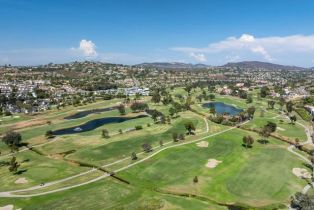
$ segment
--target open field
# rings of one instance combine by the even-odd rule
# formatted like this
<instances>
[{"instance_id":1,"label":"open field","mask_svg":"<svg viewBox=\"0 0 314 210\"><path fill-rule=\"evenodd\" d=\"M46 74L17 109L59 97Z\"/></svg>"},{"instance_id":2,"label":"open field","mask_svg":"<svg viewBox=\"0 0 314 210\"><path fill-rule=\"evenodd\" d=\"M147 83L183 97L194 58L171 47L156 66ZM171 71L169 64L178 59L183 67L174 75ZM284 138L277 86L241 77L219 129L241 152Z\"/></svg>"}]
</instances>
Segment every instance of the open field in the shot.
<instances>
[{"instance_id":1,"label":"open field","mask_svg":"<svg viewBox=\"0 0 314 210\"><path fill-rule=\"evenodd\" d=\"M81 208L90 209L147 209L148 205L152 209L227 209L227 205L259 207L283 206L289 203L290 196L303 189L307 182L292 174L292 168L305 168L304 161L287 150L289 145L271 137L268 144L259 143L260 136L256 133L217 124L206 120L210 110L200 107L202 103L196 102L192 105L193 111L180 112L179 117L173 118L170 124L156 124L149 116L119 123L110 123L86 132L58 136L50 140L44 136L46 131L74 127L95 119L121 116L117 110L108 111L73 120L62 119L79 111L115 106L120 100L111 100L98 102L84 106L57 111L53 109L46 114L26 117L21 121L3 124L0 128L2 133L13 128L22 135L24 141L35 148L31 150L23 149L15 154L20 165L20 175L13 175L5 165L0 167L0 178L1 192L23 189L25 190L11 194L25 196L25 198L0 198L0 207L11 204L16 208L31 209L73 209ZM308 140L302 126L298 124L293 125L279 115L278 109L268 110L260 117L260 111L267 108L267 100L263 99L247 104L245 100L230 96L216 95L215 101L222 102L244 109L252 105L256 107L255 118L242 126L249 128L261 128L269 121L277 123L276 133L292 139L299 138L301 142ZM172 140L173 133L186 134L186 122L191 122L196 126L195 135L187 136L184 141L176 143ZM11 159L9 148L1 142L0 147L1 152L0 161L7 162ZM147 97L143 99L148 101L149 107L168 115L170 106L152 104ZM252 149L242 146L242 137L250 134L255 140ZM143 152L142 145L148 142L154 150L149 153ZM177 87L172 94L181 94L186 98L186 91ZM126 118L146 113L133 113L127 108ZM108 130L110 138L102 138L101 133L104 128ZM117 171L116 175L119 179L105 175L107 171ZM39 125L31 124L21 126L22 122L45 122ZM140 124L144 129L126 131ZM139 160L131 160L131 153L136 153ZM193 97L201 92L200 88L193 91ZM209 160L218 162L209 168ZM198 183L193 182L194 176L198 176ZM40 193L44 195L36 196L27 196ZM25 180L20 183L14 183L18 180ZM44 182L46 186L37 187ZM57 191L68 187L72 189ZM164 145L160 147L160 140Z\"/></svg>"}]
</instances>

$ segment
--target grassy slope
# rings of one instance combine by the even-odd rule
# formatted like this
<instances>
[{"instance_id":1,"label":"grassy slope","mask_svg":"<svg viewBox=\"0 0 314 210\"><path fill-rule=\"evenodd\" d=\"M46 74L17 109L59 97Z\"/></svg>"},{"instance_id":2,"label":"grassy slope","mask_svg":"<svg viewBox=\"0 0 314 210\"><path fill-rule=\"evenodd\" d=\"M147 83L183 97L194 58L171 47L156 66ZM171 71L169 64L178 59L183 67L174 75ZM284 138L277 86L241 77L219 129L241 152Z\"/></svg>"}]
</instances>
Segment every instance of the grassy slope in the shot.
<instances>
[{"instance_id":1,"label":"grassy slope","mask_svg":"<svg viewBox=\"0 0 314 210\"><path fill-rule=\"evenodd\" d=\"M272 204L273 203L285 202L293 192L300 190L304 183L296 178L291 172L293 167L302 167L301 161L297 160L294 156L288 153L285 148L275 143L275 141L268 145L262 145L255 143L253 149L244 149L241 145L242 141L242 137L246 132L237 130L220 135L209 140L210 144L208 148L200 148L194 145L190 145L166 151L145 162L119 174L134 184L146 188L160 188L179 193L187 192L202 195L216 200L222 202L237 202L244 203L255 206ZM209 169L204 166L209 158L214 158L223 161L216 169ZM192 180L195 175L199 176L199 184L193 184ZM256 137L255 134L250 134Z\"/></svg>"}]
</instances>

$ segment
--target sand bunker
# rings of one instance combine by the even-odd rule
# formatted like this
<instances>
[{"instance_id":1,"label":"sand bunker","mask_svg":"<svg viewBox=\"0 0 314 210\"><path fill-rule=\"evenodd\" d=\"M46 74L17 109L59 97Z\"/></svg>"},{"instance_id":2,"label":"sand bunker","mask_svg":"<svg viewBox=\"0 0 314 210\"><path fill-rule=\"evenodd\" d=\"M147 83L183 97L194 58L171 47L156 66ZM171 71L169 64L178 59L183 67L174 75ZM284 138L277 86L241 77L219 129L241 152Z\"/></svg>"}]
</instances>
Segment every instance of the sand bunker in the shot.
<instances>
[{"instance_id":1,"label":"sand bunker","mask_svg":"<svg viewBox=\"0 0 314 210\"><path fill-rule=\"evenodd\" d=\"M206 141L202 141L195 144L199 147L208 147L208 142Z\"/></svg>"},{"instance_id":2,"label":"sand bunker","mask_svg":"<svg viewBox=\"0 0 314 210\"><path fill-rule=\"evenodd\" d=\"M293 168L292 173L298 177L301 178L311 178L311 176L310 171L309 173L306 169L300 168Z\"/></svg>"},{"instance_id":3,"label":"sand bunker","mask_svg":"<svg viewBox=\"0 0 314 210\"><path fill-rule=\"evenodd\" d=\"M0 207L0 210L13 210L14 206L12 205L5 205L7 206Z\"/></svg>"},{"instance_id":4,"label":"sand bunker","mask_svg":"<svg viewBox=\"0 0 314 210\"><path fill-rule=\"evenodd\" d=\"M206 163L206 167L210 168L214 168L219 164L223 162L215 159L209 159L207 165Z\"/></svg>"},{"instance_id":5,"label":"sand bunker","mask_svg":"<svg viewBox=\"0 0 314 210\"><path fill-rule=\"evenodd\" d=\"M280 127L277 127L277 129L281 131L285 131L285 129Z\"/></svg>"},{"instance_id":6,"label":"sand bunker","mask_svg":"<svg viewBox=\"0 0 314 210\"><path fill-rule=\"evenodd\" d=\"M23 184L28 183L28 180L25 178L23 177L18 179L14 182L17 184Z\"/></svg>"}]
</instances>

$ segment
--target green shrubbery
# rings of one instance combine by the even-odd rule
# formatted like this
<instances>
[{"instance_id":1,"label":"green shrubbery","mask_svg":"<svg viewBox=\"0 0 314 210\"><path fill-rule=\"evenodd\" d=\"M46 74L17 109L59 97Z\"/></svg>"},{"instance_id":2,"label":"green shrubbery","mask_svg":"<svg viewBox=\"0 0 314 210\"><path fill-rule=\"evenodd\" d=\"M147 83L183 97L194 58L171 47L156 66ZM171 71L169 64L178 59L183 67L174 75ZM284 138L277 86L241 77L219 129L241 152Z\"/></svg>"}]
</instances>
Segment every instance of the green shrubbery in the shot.
<instances>
[{"instance_id":1,"label":"green shrubbery","mask_svg":"<svg viewBox=\"0 0 314 210\"><path fill-rule=\"evenodd\" d=\"M303 108L298 108L294 110L298 113L298 114L303 120L308 121L311 119L311 115Z\"/></svg>"}]
</instances>

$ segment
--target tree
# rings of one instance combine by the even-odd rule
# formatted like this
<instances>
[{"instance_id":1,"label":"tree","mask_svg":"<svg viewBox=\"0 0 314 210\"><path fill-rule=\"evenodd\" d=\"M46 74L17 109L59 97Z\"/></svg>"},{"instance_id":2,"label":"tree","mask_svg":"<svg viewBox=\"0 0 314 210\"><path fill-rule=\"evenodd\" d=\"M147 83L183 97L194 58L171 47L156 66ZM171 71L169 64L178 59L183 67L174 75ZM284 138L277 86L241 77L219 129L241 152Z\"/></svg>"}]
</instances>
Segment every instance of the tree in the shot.
<instances>
[{"instance_id":1,"label":"tree","mask_svg":"<svg viewBox=\"0 0 314 210\"><path fill-rule=\"evenodd\" d=\"M210 113L214 115L216 114L216 110L214 106L213 105L210 109Z\"/></svg>"},{"instance_id":2,"label":"tree","mask_svg":"<svg viewBox=\"0 0 314 210\"><path fill-rule=\"evenodd\" d=\"M286 103L286 108L289 114L290 113L293 111L293 103L290 101Z\"/></svg>"},{"instance_id":3,"label":"tree","mask_svg":"<svg viewBox=\"0 0 314 210\"><path fill-rule=\"evenodd\" d=\"M247 98L246 103L252 103L253 101L253 99L251 95L248 95Z\"/></svg>"},{"instance_id":4,"label":"tree","mask_svg":"<svg viewBox=\"0 0 314 210\"><path fill-rule=\"evenodd\" d=\"M170 107L169 110L169 115L173 118L176 113L175 109L172 107Z\"/></svg>"},{"instance_id":5,"label":"tree","mask_svg":"<svg viewBox=\"0 0 314 210\"><path fill-rule=\"evenodd\" d=\"M172 137L174 142L177 142L178 140L178 135L175 131L173 134L172 132Z\"/></svg>"},{"instance_id":6,"label":"tree","mask_svg":"<svg viewBox=\"0 0 314 210\"><path fill-rule=\"evenodd\" d=\"M295 124L296 120L297 122L297 117L294 115L289 117L291 122L291 124Z\"/></svg>"},{"instance_id":7,"label":"tree","mask_svg":"<svg viewBox=\"0 0 314 210\"><path fill-rule=\"evenodd\" d=\"M12 172L16 173L20 165L16 160L16 158L17 157L13 156L10 162L10 164L9 171Z\"/></svg>"},{"instance_id":8,"label":"tree","mask_svg":"<svg viewBox=\"0 0 314 210\"><path fill-rule=\"evenodd\" d=\"M196 99L200 102L198 103L201 103L203 99L203 96L202 95L198 95L197 97L196 95Z\"/></svg>"},{"instance_id":9,"label":"tree","mask_svg":"<svg viewBox=\"0 0 314 210\"><path fill-rule=\"evenodd\" d=\"M163 141L161 139L159 142L160 147L161 146L163 146Z\"/></svg>"},{"instance_id":10,"label":"tree","mask_svg":"<svg viewBox=\"0 0 314 210\"><path fill-rule=\"evenodd\" d=\"M267 139L270 135L271 131L269 127L263 127L259 133L259 135L263 138L261 142L264 144L265 144L269 141Z\"/></svg>"},{"instance_id":11,"label":"tree","mask_svg":"<svg viewBox=\"0 0 314 210\"><path fill-rule=\"evenodd\" d=\"M268 87L266 86L265 86L261 88L260 91L260 97L264 98L269 95L270 91Z\"/></svg>"},{"instance_id":12,"label":"tree","mask_svg":"<svg viewBox=\"0 0 314 210\"><path fill-rule=\"evenodd\" d=\"M161 99L161 98L160 94L158 90L155 90L153 93L151 100L152 102L156 104L159 103L160 103Z\"/></svg>"},{"instance_id":13,"label":"tree","mask_svg":"<svg viewBox=\"0 0 314 210\"><path fill-rule=\"evenodd\" d=\"M269 129L270 132L275 132L277 127L276 123L268 121L266 125L264 127Z\"/></svg>"},{"instance_id":14,"label":"tree","mask_svg":"<svg viewBox=\"0 0 314 210\"><path fill-rule=\"evenodd\" d=\"M279 100L280 109L282 112L283 107L285 103L285 99L281 97Z\"/></svg>"},{"instance_id":15,"label":"tree","mask_svg":"<svg viewBox=\"0 0 314 210\"><path fill-rule=\"evenodd\" d=\"M46 131L46 135L45 133L46 138L48 138L49 139L54 137L53 132L52 130L50 130Z\"/></svg>"},{"instance_id":16,"label":"tree","mask_svg":"<svg viewBox=\"0 0 314 210\"><path fill-rule=\"evenodd\" d=\"M190 135L194 134L194 132L196 129L193 123L194 122L189 122L185 124L185 127L188 133L188 135Z\"/></svg>"},{"instance_id":17,"label":"tree","mask_svg":"<svg viewBox=\"0 0 314 210\"><path fill-rule=\"evenodd\" d=\"M214 94L210 94L209 96L210 100L214 100L215 99L215 95Z\"/></svg>"},{"instance_id":18,"label":"tree","mask_svg":"<svg viewBox=\"0 0 314 210\"><path fill-rule=\"evenodd\" d=\"M17 151L19 146L20 146L21 140L22 142L22 138L21 134L11 131L10 131L5 134L5 135L2 139L3 142L9 146L12 152L15 151Z\"/></svg>"},{"instance_id":19,"label":"tree","mask_svg":"<svg viewBox=\"0 0 314 210\"><path fill-rule=\"evenodd\" d=\"M152 147L149 143L145 143L141 145L143 146L142 147L145 152L147 152L147 153L152 151Z\"/></svg>"},{"instance_id":20,"label":"tree","mask_svg":"<svg viewBox=\"0 0 314 210\"><path fill-rule=\"evenodd\" d=\"M190 94L191 90L192 90L192 86L190 85L188 85L184 88L187 93Z\"/></svg>"},{"instance_id":21,"label":"tree","mask_svg":"<svg viewBox=\"0 0 314 210\"><path fill-rule=\"evenodd\" d=\"M198 177L196 175L193 179L193 181L194 183L198 183Z\"/></svg>"},{"instance_id":22,"label":"tree","mask_svg":"<svg viewBox=\"0 0 314 210\"><path fill-rule=\"evenodd\" d=\"M268 108L274 109L275 101L271 101L273 100L269 101L268 102Z\"/></svg>"},{"instance_id":23,"label":"tree","mask_svg":"<svg viewBox=\"0 0 314 210\"><path fill-rule=\"evenodd\" d=\"M180 133L182 134L179 134L178 139L182 141L186 139L185 138L184 134Z\"/></svg>"},{"instance_id":24,"label":"tree","mask_svg":"<svg viewBox=\"0 0 314 210\"><path fill-rule=\"evenodd\" d=\"M244 136L243 138L243 142L246 147L246 148L251 147L254 142L254 140L252 136L248 135L249 136Z\"/></svg>"},{"instance_id":25,"label":"tree","mask_svg":"<svg viewBox=\"0 0 314 210\"><path fill-rule=\"evenodd\" d=\"M102 137L105 138L110 138L109 133L110 132L106 129L103 129L102 132Z\"/></svg>"},{"instance_id":26,"label":"tree","mask_svg":"<svg viewBox=\"0 0 314 210\"><path fill-rule=\"evenodd\" d=\"M173 104L172 104L175 111L175 115L177 115L182 109L182 108L181 104L177 102L173 102Z\"/></svg>"},{"instance_id":27,"label":"tree","mask_svg":"<svg viewBox=\"0 0 314 210\"><path fill-rule=\"evenodd\" d=\"M138 112L147 110L149 108L147 104L145 103L139 102L136 102L132 103L130 107L133 112Z\"/></svg>"},{"instance_id":28,"label":"tree","mask_svg":"<svg viewBox=\"0 0 314 210\"><path fill-rule=\"evenodd\" d=\"M134 151L131 155L131 159L133 160L137 160L138 158L135 152Z\"/></svg>"},{"instance_id":29,"label":"tree","mask_svg":"<svg viewBox=\"0 0 314 210\"><path fill-rule=\"evenodd\" d=\"M254 114L256 110L254 106L252 106L248 108L247 111L248 114L250 118L253 118Z\"/></svg>"},{"instance_id":30,"label":"tree","mask_svg":"<svg viewBox=\"0 0 314 210\"><path fill-rule=\"evenodd\" d=\"M120 114L121 115L125 115L126 114L126 110L124 105L122 104L121 104L117 107Z\"/></svg>"}]
</instances>

